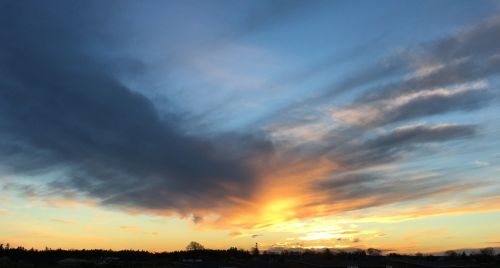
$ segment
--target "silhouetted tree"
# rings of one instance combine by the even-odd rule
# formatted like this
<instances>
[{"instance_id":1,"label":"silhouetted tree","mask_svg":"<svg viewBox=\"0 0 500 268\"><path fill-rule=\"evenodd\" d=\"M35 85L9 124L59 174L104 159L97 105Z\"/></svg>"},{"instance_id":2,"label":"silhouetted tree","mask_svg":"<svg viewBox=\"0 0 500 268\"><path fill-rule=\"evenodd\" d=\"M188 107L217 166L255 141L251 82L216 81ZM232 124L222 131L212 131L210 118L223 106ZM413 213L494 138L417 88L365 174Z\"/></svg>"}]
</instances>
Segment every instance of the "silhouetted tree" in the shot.
<instances>
[{"instance_id":1,"label":"silhouetted tree","mask_svg":"<svg viewBox=\"0 0 500 268\"><path fill-rule=\"evenodd\" d=\"M332 254L329 248L325 248L323 251L323 256L326 258L331 258L332 256Z\"/></svg>"},{"instance_id":2,"label":"silhouetted tree","mask_svg":"<svg viewBox=\"0 0 500 268\"><path fill-rule=\"evenodd\" d=\"M186 250L189 251L195 251L204 250L205 248L204 246L199 243L195 241L191 241L186 247Z\"/></svg>"},{"instance_id":3,"label":"silhouetted tree","mask_svg":"<svg viewBox=\"0 0 500 268\"><path fill-rule=\"evenodd\" d=\"M382 251L378 249L372 248L368 248L367 250L367 254L371 256L380 256L382 253Z\"/></svg>"},{"instance_id":4,"label":"silhouetted tree","mask_svg":"<svg viewBox=\"0 0 500 268\"><path fill-rule=\"evenodd\" d=\"M454 258L458 256L457 252L453 250L449 250L445 252L445 254L446 256Z\"/></svg>"},{"instance_id":5,"label":"silhouetted tree","mask_svg":"<svg viewBox=\"0 0 500 268\"><path fill-rule=\"evenodd\" d=\"M494 249L490 247L486 248L484 248L480 250L480 254L486 256L491 257L489 256L494 256Z\"/></svg>"},{"instance_id":6,"label":"silhouetted tree","mask_svg":"<svg viewBox=\"0 0 500 268\"><path fill-rule=\"evenodd\" d=\"M366 252L363 250L357 250L353 251L351 255L354 257L364 257L366 256Z\"/></svg>"}]
</instances>

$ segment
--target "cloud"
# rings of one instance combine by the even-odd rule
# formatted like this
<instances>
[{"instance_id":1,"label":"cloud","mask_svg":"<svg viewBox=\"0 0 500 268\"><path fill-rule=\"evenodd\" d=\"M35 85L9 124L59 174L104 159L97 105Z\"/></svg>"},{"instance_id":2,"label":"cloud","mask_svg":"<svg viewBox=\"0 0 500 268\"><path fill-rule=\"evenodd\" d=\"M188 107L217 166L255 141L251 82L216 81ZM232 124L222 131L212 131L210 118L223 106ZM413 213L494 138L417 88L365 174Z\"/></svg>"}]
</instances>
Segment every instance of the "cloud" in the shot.
<instances>
[{"instance_id":1,"label":"cloud","mask_svg":"<svg viewBox=\"0 0 500 268\"><path fill-rule=\"evenodd\" d=\"M226 134L224 139L205 138L202 132L195 136L184 134L181 115L172 114L159 114L151 101L139 93L128 88L117 79L112 67L102 60L102 55L93 48L97 44L105 46L100 39L100 24L80 26L95 16L95 21L102 19L104 11L91 15L86 8L69 10L78 14L71 17L65 16L65 5L53 6L31 5L25 6L21 3L11 3L2 10L2 23L9 31L2 31L2 40L10 40L0 45L2 60L0 64L1 87L0 92L0 106L1 164L9 173L37 176L50 174L54 179L46 184L54 192L75 191L88 197L95 198L103 205L143 208L154 210L171 210L182 214L198 209L209 209L231 202L230 197L246 198L252 191L255 175L250 162L255 155L265 154L272 151L272 145L264 139L249 135Z\"/></svg>"},{"instance_id":2,"label":"cloud","mask_svg":"<svg viewBox=\"0 0 500 268\"><path fill-rule=\"evenodd\" d=\"M158 109L150 98L141 93L143 89L132 88L124 83L118 70L128 70L138 77L143 73L141 68L115 67L111 58L118 57L122 65L142 66L142 62L126 53L113 50L122 37L103 28L111 7L99 6L69 7L63 2L56 6L10 2L0 9L0 21L6 30L1 32L0 57L0 165L3 172L14 178L27 177L37 181L31 184L15 183L5 184L3 189L20 192L27 197L41 197L61 196L67 199L92 199L102 206L110 206L132 213L176 214L190 218L201 226L236 228L235 235L248 233L250 237L264 229L282 228L293 220L385 206L465 192L482 187L482 182L470 183L458 180L444 179L439 175L409 176L404 179L381 172L367 172L367 169L398 163L429 146L472 139L482 130L481 125L440 123L420 124L406 121L453 112L476 110L494 101L496 92L488 78L498 71L497 46L486 43L485 38L499 27L495 19L453 37L420 46L417 52L404 51L389 57L380 65L368 66L350 76L319 98L308 100L283 115L293 117L291 122L274 122L276 126L258 126L270 132L262 133L257 128L246 130L247 134L207 132L203 127L193 128L188 119L190 115L171 109ZM326 103L333 97L359 89L363 94L344 107L326 107L327 118L299 118L312 112L307 108ZM346 237L345 229L314 234L312 229L308 237ZM275 143L275 137L287 140L291 143ZM257 23L248 27L248 31L261 27ZM422 62L414 66L414 58L421 58ZM277 12L273 7L266 14ZM123 225L122 230L134 230Z\"/></svg>"},{"instance_id":3,"label":"cloud","mask_svg":"<svg viewBox=\"0 0 500 268\"><path fill-rule=\"evenodd\" d=\"M366 103L355 103L348 108L340 109L332 114L333 118L348 123L358 125L365 127L379 126L391 123L412 119L441 114L456 111L469 111L481 108L490 102L493 96L490 92L486 91L488 85L484 80L469 84L463 84L449 88L439 88L415 92L393 98L379 100Z\"/></svg>"},{"instance_id":4,"label":"cloud","mask_svg":"<svg viewBox=\"0 0 500 268\"><path fill-rule=\"evenodd\" d=\"M478 167L487 167L491 166L491 163L485 161L481 161L478 160L474 161L474 165L476 165Z\"/></svg>"},{"instance_id":5,"label":"cloud","mask_svg":"<svg viewBox=\"0 0 500 268\"><path fill-rule=\"evenodd\" d=\"M54 222L67 225L73 225L78 223L74 221L70 221L61 219L54 218L49 220L52 222Z\"/></svg>"},{"instance_id":6,"label":"cloud","mask_svg":"<svg viewBox=\"0 0 500 268\"><path fill-rule=\"evenodd\" d=\"M329 208L329 212L342 212L354 210L364 209L398 203L402 203L435 196L442 196L469 191L482 187L485 184L470 183L458 181L451 181L440 176L407 176L402 178L379 174L352 174L335 176L328 180L317 183L317 194L323 193L327 200L325 203L335 204Z\"/></svg>"},{"instance_id":7,"label":"cloud","mask_svg":"<svg viewBox=\"0 0 500 268\"><path fill-rule=\"evenodd\" d=\"M139 227L135 226L126 225L122 225L121 227L120 225L120 229L133 233L138 233L142 230Z\"/></svg>"},{"instance_id":8,"label":"cloud","mask_svg":"<svg viewBox=\"0 0 500 268\"><path fill-rule=\"evenodd\" d=\"M452 199L448 198L442 201L435 201L428 204L400 206L395 204L374 210L364 211L363 215L354 211L351 214L343 216L352 218L354 222L370 222L391 223L425 218L437 216L472 214L476 213L493 212L500 210L498 203L500 196L488 195L471 197L466 200L460 195Z\"/></svg>"},{"instance_id":9,"label":"cloud","mask_svg":"<svg viewBox=\"0 0 500 268\"><path fill-rule=\"evenodd\" d=\"M438 68L431 68L432 71L411 77L407 79L402 78L380 87L373 88L361 96L360 100L386 99L418 91L439 87L445 87L483 79L500 74L500 66L499 49L500 39L495 35L500 29L500 17L492 17L471 27L469 27L447 37L415 47L407 49L397 55L401 59L398 63L396 68L402 68L406 70L420 70L429 66Z\"/></svg>"},{"instance_id":10,"label":"cloud","mask_svg":"<svg viewBox=\"0 0 500 268\"><path fill-rule=\"evenodd\" d=\"M198 224L198 223L202 223L203 221L203 217L195 215L193 215L192 218L193 223Z\"/></svg>"},{"instance_id":11,"label":"cloud","mask_svg":"<svg viewBox=\"0 0 500 268\"><path fill-rule=\"evenodd\" d=\"M367 148L404 147L410 145L423 143L444 141L452 139L472 137L476 133L477 127L473 125L462 125L440 124L438 125L413 125L398 127L388 134L386 134L366 142Z\"/></svg>"},{"instance_id":12,"label":"cloud","mask_svg":"<svg viewBox=\"0 0 500 268\"><path fill-rule=\"evenodd\" d=\"M364 127L374 128L388 124L431 116L441 115L453 112L470 112L498 102L499 98L498 84L490 83L490 79L500 74L500 40L495 34L500 30L500 17L495 16L439 39L399 50L381 60L375 64L369 64L350 74L314 97L303 100L294 107L287 107L288 111L281 111L279 117L293 113L293 120L299 115L306 117L310 115L303 112L327 106L343 94L354 96L354 100L348 105L337 105L333 110L334 119ZM283 122L287 119L280 118Z\"/></svg>"},{"instance_id":13,"label":"cloud","mask_svg":"<svg viewBox=\"0 0 500 268\"><path fill-rule=\"evenodd\" d=\"M336 144L335 139L330 142L336 145L330 148L325 152L331 159L346 169L357 169L379 164L389 163L396 160L400 159L401 153L414 151L420 145L443 142L455 139L463 139L473 137L477 132L477 126L471 125L461 125L442 124L438 125L411 125L399 127L388 133L369 139L362 141L352 140L340 146ZM350 136L350 131L345 134ZM339 138L344 140L344 137Z\"/></svg>"},{"instance_id":14,"label":"cloud","mask_svg":"<svg viewBox=\"0 0 500 268\"><path fill-rule=\"evenodd\" d=\"M10 211L4 208L0 208L0 215L10 215Z\"/></svg>"}]
</instances>

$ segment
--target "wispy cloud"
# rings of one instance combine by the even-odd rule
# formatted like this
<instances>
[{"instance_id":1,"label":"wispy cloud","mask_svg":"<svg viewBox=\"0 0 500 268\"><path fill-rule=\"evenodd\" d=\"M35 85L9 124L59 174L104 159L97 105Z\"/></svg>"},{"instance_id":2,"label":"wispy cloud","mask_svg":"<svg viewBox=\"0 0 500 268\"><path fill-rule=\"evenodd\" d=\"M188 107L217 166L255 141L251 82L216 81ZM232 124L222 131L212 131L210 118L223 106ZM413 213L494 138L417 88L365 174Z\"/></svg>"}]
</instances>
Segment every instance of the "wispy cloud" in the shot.
<instances>
[{"instance_id":1,"label":"wispy cloud","mask_svg":"<svg viewBox=\"0 0 500 268\"><path fill-rule=\"evenodd\" d=\"M50 219L50 221L61 224L70 225L74 225L78 223L75 221L61 219L53 218L54 219Z\"/></svg>"},{"instance_id":2,"label":"wispy cloud","mask_svg":"<svg viewBox=\"0 0 500 268\"><path fill-rule=\"evenodd\" d=\"M0 215L10 215L10 211L4 208L0 208Z\"/></svg>"},{"instance_id":3,"label":"wispy cloud","mask_svg":"<svg viewBox=\"0 0 500 268\"><path fill-rule=\"evenodd\" d=\"M484 161L476 160L475 162L474 160L474 165L476 165L478 167L487 167L491 166L491 163Z\"/></svg>"},{"instance_id":4,"label":"wispy cloud","mask_svg":"<svg viewBox=\"0 0 500 268\"><path fill-rule=\"evenodd\" d=\"M488 92L484 92L488 86L485 81L480 81L469 84L463 84L449 88L439 88L419 91L391 98L353 104L350 108L339 109L338 111L333 111L332 116L336 120L363 127L372 127L406 120L456 111L468 111L481 108L491 100L491 96Z\"/></svg>"}]
</instances>

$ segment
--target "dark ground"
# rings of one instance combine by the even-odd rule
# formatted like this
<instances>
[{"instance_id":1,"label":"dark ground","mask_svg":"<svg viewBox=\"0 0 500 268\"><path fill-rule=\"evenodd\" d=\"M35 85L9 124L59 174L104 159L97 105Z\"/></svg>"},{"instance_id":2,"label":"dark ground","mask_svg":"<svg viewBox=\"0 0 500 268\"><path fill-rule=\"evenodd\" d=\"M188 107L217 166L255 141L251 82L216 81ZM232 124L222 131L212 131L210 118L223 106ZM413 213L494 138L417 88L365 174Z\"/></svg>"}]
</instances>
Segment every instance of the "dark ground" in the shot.
<instances>
[{"instance_id":1,"label":"dark ground","mask_svg":"<svg viewBox=\"0 0 500 268\"><path fill-rule=\"evenodd\" d=\"M437 256L417 254L413 255L406 255L390 254L382 256L369 255L363 250L351 252L332 252L328 250L321 251L289 252L274 253L262 252L258 254L234 248L226 250L200 250L154 253L145 251L125 250L120 251L104 250L56 250L50 249L42 250L26 249L21 247L11 248L0 246L0 268L21 267L168 267L191 268L331 268L342 267L361 268L365 267L380 268L445 267L473 267L500 268L500 254L494 255L493 252L485 251L471 254L448 252L447 256Z\"/></svg>"}]
</instances>

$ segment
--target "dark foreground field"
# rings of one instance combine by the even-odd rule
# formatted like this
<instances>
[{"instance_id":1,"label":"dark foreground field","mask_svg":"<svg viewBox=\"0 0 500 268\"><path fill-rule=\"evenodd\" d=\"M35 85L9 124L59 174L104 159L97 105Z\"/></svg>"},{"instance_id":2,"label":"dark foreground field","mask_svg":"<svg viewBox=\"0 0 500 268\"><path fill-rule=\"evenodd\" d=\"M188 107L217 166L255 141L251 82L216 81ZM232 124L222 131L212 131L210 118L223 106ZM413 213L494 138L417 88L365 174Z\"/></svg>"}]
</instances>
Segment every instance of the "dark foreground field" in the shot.
<instances>
[{"instance_id":1,"label":"dark foreground field","mask_svg":"<svg viewBox=\"0 0 500 268\"><path fill-rule=\"evenodd\" d=\"M484 251L472 254L448 252L446 256L436 256L419 254L413 255L406 255L390 254L383 256L376 254L369 255L363 250L348 252L333 252L328 250L320 251L289 252L285 251L280 253L259 252L251 252L234 248L226 250L200 250L154 253L145 251L125 250L121 251L103 250L54 250L50 249L42 250L26 249L21 247L17 248L9 248L1 247L0 252L0 268L7 267L167 267L190 268L337 268L361 268L365 267L380 268L446 267L475 267L500 268L500 254L494 255L493 252Z\"/></svg>"}]
</instances>

